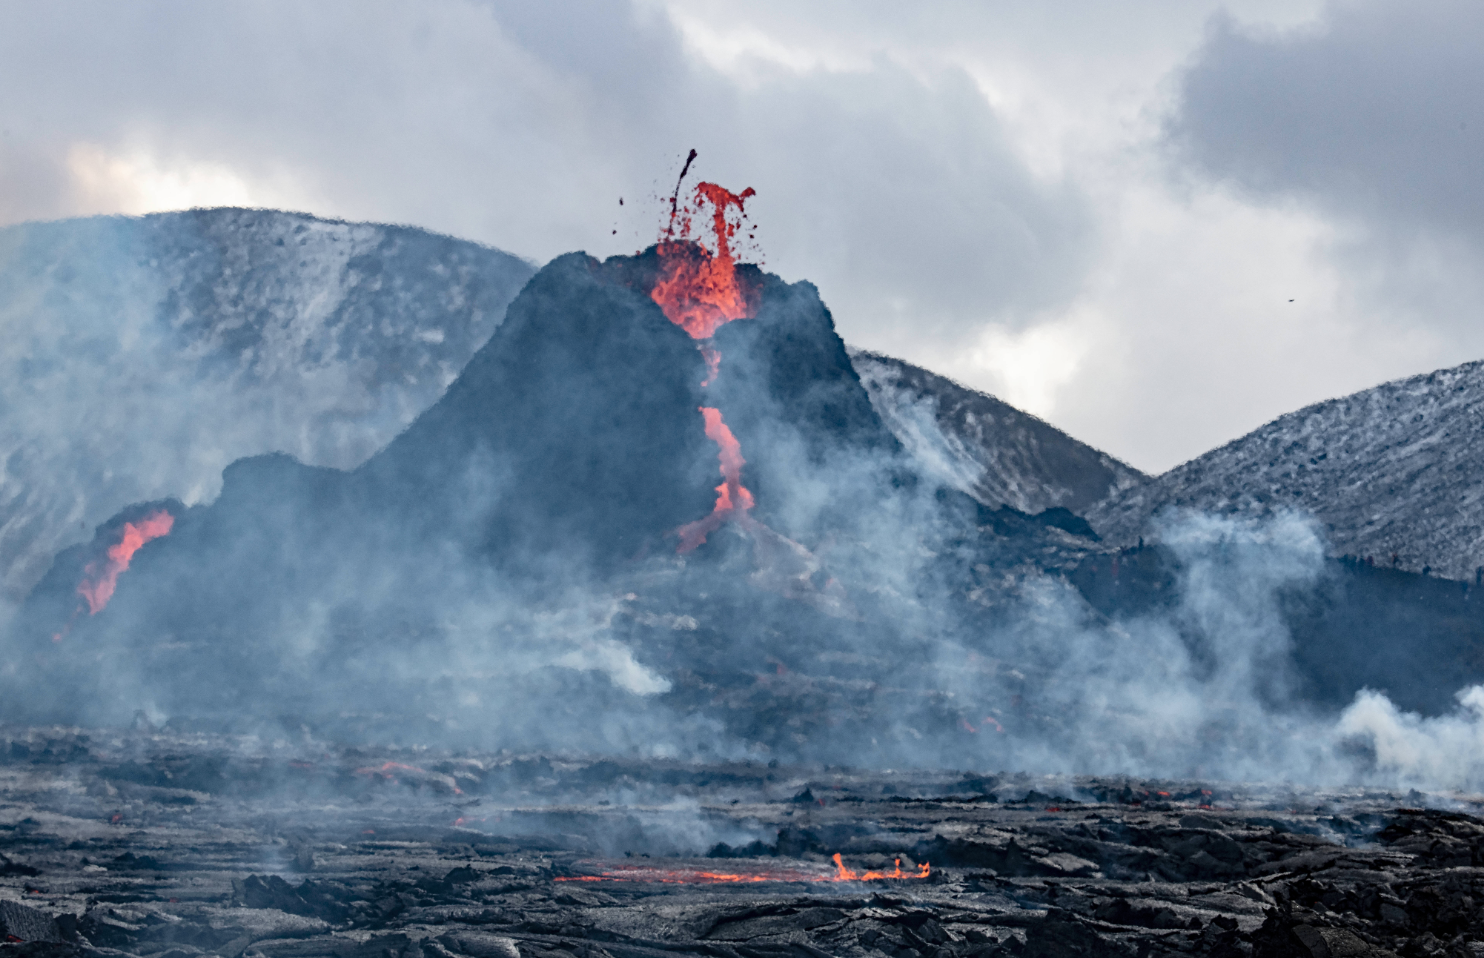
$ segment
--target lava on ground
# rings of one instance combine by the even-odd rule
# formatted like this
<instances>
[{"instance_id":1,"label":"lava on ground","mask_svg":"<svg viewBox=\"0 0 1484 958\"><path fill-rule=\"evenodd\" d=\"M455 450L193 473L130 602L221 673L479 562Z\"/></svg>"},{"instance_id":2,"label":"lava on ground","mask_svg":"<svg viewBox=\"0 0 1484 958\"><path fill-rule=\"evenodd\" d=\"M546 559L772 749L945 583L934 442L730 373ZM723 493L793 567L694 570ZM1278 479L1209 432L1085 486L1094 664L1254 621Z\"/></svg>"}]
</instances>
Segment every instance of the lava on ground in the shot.
<instances>
[{"instance_id":1,"label":"lava on ground","mask_svg":"<svg viewBox=\"0 0 1484 958\"><path fill-rule=\"evenodd\" d=\"M255 958L415 956L498 958L823 958L827 955L944 958L1083 955L1418 956L1478 954L1484 936L1484 801L1465 797L1109 778L875 771L763 764L363 749L155 731L12 728L0 734L0 954Z\"/></svg>"}]
</instances>

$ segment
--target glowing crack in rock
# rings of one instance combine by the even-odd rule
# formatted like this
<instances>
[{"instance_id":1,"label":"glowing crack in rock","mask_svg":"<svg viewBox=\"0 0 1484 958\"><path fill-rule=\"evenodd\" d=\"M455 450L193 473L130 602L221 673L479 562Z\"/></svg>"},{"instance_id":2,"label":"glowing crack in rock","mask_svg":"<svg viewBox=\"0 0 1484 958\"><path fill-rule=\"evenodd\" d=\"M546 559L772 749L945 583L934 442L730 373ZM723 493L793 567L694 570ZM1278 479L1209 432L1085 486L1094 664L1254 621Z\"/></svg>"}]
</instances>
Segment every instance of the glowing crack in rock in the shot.
<instances>
[{"instance_id":1,"label":"glowing crack in rock","mask_svg":"<svg viewBox=\"0 0 1484 958\"><path fill-rule=\"evenodd\" d=\"M724 422L720 410L709 407L701 407L705 423L705 434L719 446L720 470L724 481L716 487L717 499L712 513L702 519L682 526L679 531L680 543L677 552L688 553L705 542L707 535L719 528L722 523L734 517L743 517L754 505L754 497L741 483L741 469L745 462L740 451L740 445Z\"/></svg>"}]
</instances>

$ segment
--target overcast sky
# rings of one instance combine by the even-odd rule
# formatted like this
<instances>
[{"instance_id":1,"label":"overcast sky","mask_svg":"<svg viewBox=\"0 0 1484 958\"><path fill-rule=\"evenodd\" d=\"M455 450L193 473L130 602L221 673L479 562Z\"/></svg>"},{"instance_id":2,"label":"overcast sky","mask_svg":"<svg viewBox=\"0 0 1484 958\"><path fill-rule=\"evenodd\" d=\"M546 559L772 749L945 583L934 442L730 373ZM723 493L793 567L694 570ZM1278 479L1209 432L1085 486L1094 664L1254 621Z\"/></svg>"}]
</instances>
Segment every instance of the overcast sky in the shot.
<instances>
[{"instance_id":1,"label":"overcast sky","mask_svg":"<svg viewBox=\"0 0 1484 958\"><path fill-rule=\"evenodd\" d=\"M602 256L648 245L685 150L699 149L698 176L759 193L751 208L768 269L817 283L846 341L909 359L1000 396L1147 471L1161 471L1304 404L1484 355L1484 5L1472 0L1401 2L1066 0L1023 2L540 0L243 0L223 3L0 0L0 222L213 205L281 206L329 216L409 223L492 244L539 262L574 248Z\"/></svg>"}]
</instances>

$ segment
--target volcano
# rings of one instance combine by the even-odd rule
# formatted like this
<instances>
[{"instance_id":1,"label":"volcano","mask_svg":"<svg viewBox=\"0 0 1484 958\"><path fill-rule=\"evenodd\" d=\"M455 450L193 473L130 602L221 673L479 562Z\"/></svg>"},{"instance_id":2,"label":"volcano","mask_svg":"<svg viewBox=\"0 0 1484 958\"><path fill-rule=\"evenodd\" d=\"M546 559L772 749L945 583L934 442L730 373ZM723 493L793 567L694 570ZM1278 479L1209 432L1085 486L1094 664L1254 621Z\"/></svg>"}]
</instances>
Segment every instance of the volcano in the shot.
<instances>
[{"instance_id":1,"label":"volcano","mask_svg":"<svg viewBox=\"0 0 1484 958\"><path fill-rule=\"evenodd\" d=\"M634 256L562 255L530 278L490 337L437 400L365 462L344 470L271 453L232 462L209 506L168 498L134 502L58 557L9 629L0 679L0 717L51 728L0 729L9 786L0 800L0 888L10 889L0 923L21 953L270 956L346 955L817 958L827 953L954 958L1072 954L1373 954L1439 928L1465 942L1484 825L1468 814L1396 807L1444 801L1478 813L1478 800L1390 790L1405 781L1474 788L1484 768L1467 748L1484 724L1483 666L1469 656L1483 605L1458 583L1331 558L1315 524L1291 513L1250 521L1204 515L1164 524L1158 544L1108 545L1077 509L1143 481L1120 463L923 370L847 350L817 289L735 261L724 242L747 195L712 188L717 243L673 235ZM1411 644L1375 654L1385 627L1407 631ZM1301 778L1338 788L1231 784Z\"/></svg>"},{"instance_id":2,"label":"volcano","mask_svg":"<svg viewBox=\"0 0 1484 958\"><path fill-rule=\"evenodd\" d=\"M817 289L732 260L730 249L675 236L633 256L562 255L535 273L443 396L355 469L308 465L282 453L240 459L224 470L221 496L207 506L160 498L133 504L100 527L93 541L62 551L13 624L0 707L10 719L106 725L170 722L172 729L282 734L288 728L347 742L369 741L865 764L880 767L1062 767L1110 773L1257 776L1295 767L1331 777L1394 774L1399 757L1372 744L1432 729L1395 705L1468 726L1475 698L1452 698L1484 672L1469 652L1480 621L1466 593L1418 594L1405 582L1381 597L1353 587L1355 566L1327 564L1319 532L1293 517L1262 526L1208 517L1170 528L1156 550L1109 546L1069 507L1134 480L1123 465L1028 422L984 418L999 408L966 397L937 411L980 477L926 463L906 407L944 385L848 352ZM1422 622L1431 638L1384 658L1359 622ZM999 428L1018 453L993 462L968 447ZM1015 499L1034 513L1005 502L1012 488L1039 483L1045 495ZM1434 609L1422 618L1382 614L1408 603ZM1452 669L1444 682L1425 660L1440 656ZM718 210L745 197L719 191Z\"/></svg>"},{"instance_id":3,"label":"volcano","mask_svg":"<svg viewBox=\"0 0 1484 958\"><path fill-rule=\"evenodd\" d=\"M499 640L501 663L544 656L534 675L514 669L496 680L580 698L579 713L606 696L645 695L740 730L744 738L809 743L811 734L765 722L752 694L721 693L766 672L813 726L893 707L956 727L959 709L910 678L897 706L887 704L904 676L885 686L862 644L928 649L935 618L993 615L996 593L982 585L1036 555L1042 564L1072 568L1094 545L1092 539L1004 508L995 511L920 476L875 411L816 288L737 265L753 308L699 343L653 296L667 266L657 248L600 262L580 252L557 258L532 278L508 309L505 320L439 400L384 449L350 472L304 465L283 454L244 459L225 470L222 493L212 505L186 508L173 499L141 504L100 530L98 541L63 552L28 602L21 624L36 645L11 709L58 720L121 721L139 707L220 720L283 715L437 712L444 723L463 683L490 677L458 674L470 621ZM105 610L78 616L78 584L140 516L169 515L171 531L139 546ZM746 524L718 522L706 542L687 551L682 531L717 509L718 424L742 451L741 482L754 501ZM551 644L545 624L565 614L582 620ZM404 704L364 709L367 688L384 690ZM59 622L76 626L56 642Z\"/></svg>"},{"instance_id":4,"label":"volcano","mask_svg":"<svg viewBox=\"0 0 1484 958\"><path fill-rule=\"evenodd\" d=\"M391 397L407 427L382 444L389 415L349 416L364 433L339 456L262 454L231 462L210 505L197 487L166 499L154 486L52 562L0 645L0 931L17 954L555 958L822 958L827 954L952 958L1078 954L1469 954L1484 832L1476 790L1484 783L1484 603L1468 584L1330 554L1322 527L1291 509L1131 517L1154 480L993 399L896 360L845 348L817 288L745 264L747 191L700 183L682 204L679 183L658 243L631 256L562 255L532 275L507 308L469 262L511 266L492 251L451 250L412 269L399 253L440 240L298 222L257 254L310 267L307 232L386 247L345 260L350 293L319 330L308 307L289 307L311 343L284 363L364 376L347 395ZM214 299L190 285L219 347L206 360L283 385L261 361L284 334L262 290ZM217 292L240 279L236 260L208 273ZM1469 409L1464 375L1447 418ZM246 212L201 220L263 226ZM168 317L195 316L172 292ZM380 336L386 362L361 362Z\"/></svg>"}]
</instances>

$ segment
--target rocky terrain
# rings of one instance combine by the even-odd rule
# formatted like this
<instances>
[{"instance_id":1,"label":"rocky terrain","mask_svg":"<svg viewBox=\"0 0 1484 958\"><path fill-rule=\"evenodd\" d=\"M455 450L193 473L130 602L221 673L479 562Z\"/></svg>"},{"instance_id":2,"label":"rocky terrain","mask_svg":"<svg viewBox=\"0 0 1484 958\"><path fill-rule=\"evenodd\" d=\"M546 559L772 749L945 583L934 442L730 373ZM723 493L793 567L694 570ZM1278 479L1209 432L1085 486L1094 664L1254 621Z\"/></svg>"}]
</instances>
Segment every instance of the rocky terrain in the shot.
<instances>
[{"instance_id":1,"label":"rocky terrain","mask_svg":"<svg viewBox=\"0 0 1484 958\"><path fill-rule=\"evenodd\" d=\"M1315 515L1334 553L1373 557L1376 564L1471 581L1484 561L1484 492L1477 480L1484 456L1484 362L1475 362L1389 383L1289 413L1235 441L1111 496L1086 512L1095 529L1112 542L1125 544L1149 533L1151 518L1164 509L1196 510L1223 515L1260 516L1291 508Z\"/></svg>"},{"instance_id":2,"label":"rocky terrain","mask_svg":"<svg viewBox=\"0 0 1484 958\"><path fill-rule=\"evenodd\" d=\"M1004 506L1032 514L1060 506L1082 516L1095 505L1149 478L1111 456L1076 440L1052 426L989 395L962 386L946 378L903 361L862 350L852 350L851 359L879 415L927 473L993 508Z\"/></svg>"},{"instance_id":3,"label":"rocky terrain","mask_svg":"<svg viewBox=\"0 0 1484 958\"><path fill-rule=\"evenodd\" d=\"M910 774L739 762L697 765L659 759L349 750L307 740L274 742L176 732L10 728L0 755L0 955L296 958L469 955L478 958L652 958L678 954L747 958L1183 955L1240 956L1470 956L1484 948L1484 821L1473 798L1249 785L943 772ZM1419 800L1452 805L1449 811L1418 809Z\"/></svg>"},{"instance_id":4,"label":"rocky terrain","mask_svg":"<svg viewBox=\"0 0 1484 958\"><path fill-rule=\"evenodd\" d=\"M315 465L353 467L391 439L438 397L499 323L507 305L534 270L529 264L497 250L408 227L348 223L271 210L209 209L126 218L110 217L17 225L0 230L0 424L0 597L19 602L36 583L61 548L91 539L93 529L129 503L172 496L191 504L216 497L224 467L242 456L284 451Z\"/></svg>"}]
</instances>

